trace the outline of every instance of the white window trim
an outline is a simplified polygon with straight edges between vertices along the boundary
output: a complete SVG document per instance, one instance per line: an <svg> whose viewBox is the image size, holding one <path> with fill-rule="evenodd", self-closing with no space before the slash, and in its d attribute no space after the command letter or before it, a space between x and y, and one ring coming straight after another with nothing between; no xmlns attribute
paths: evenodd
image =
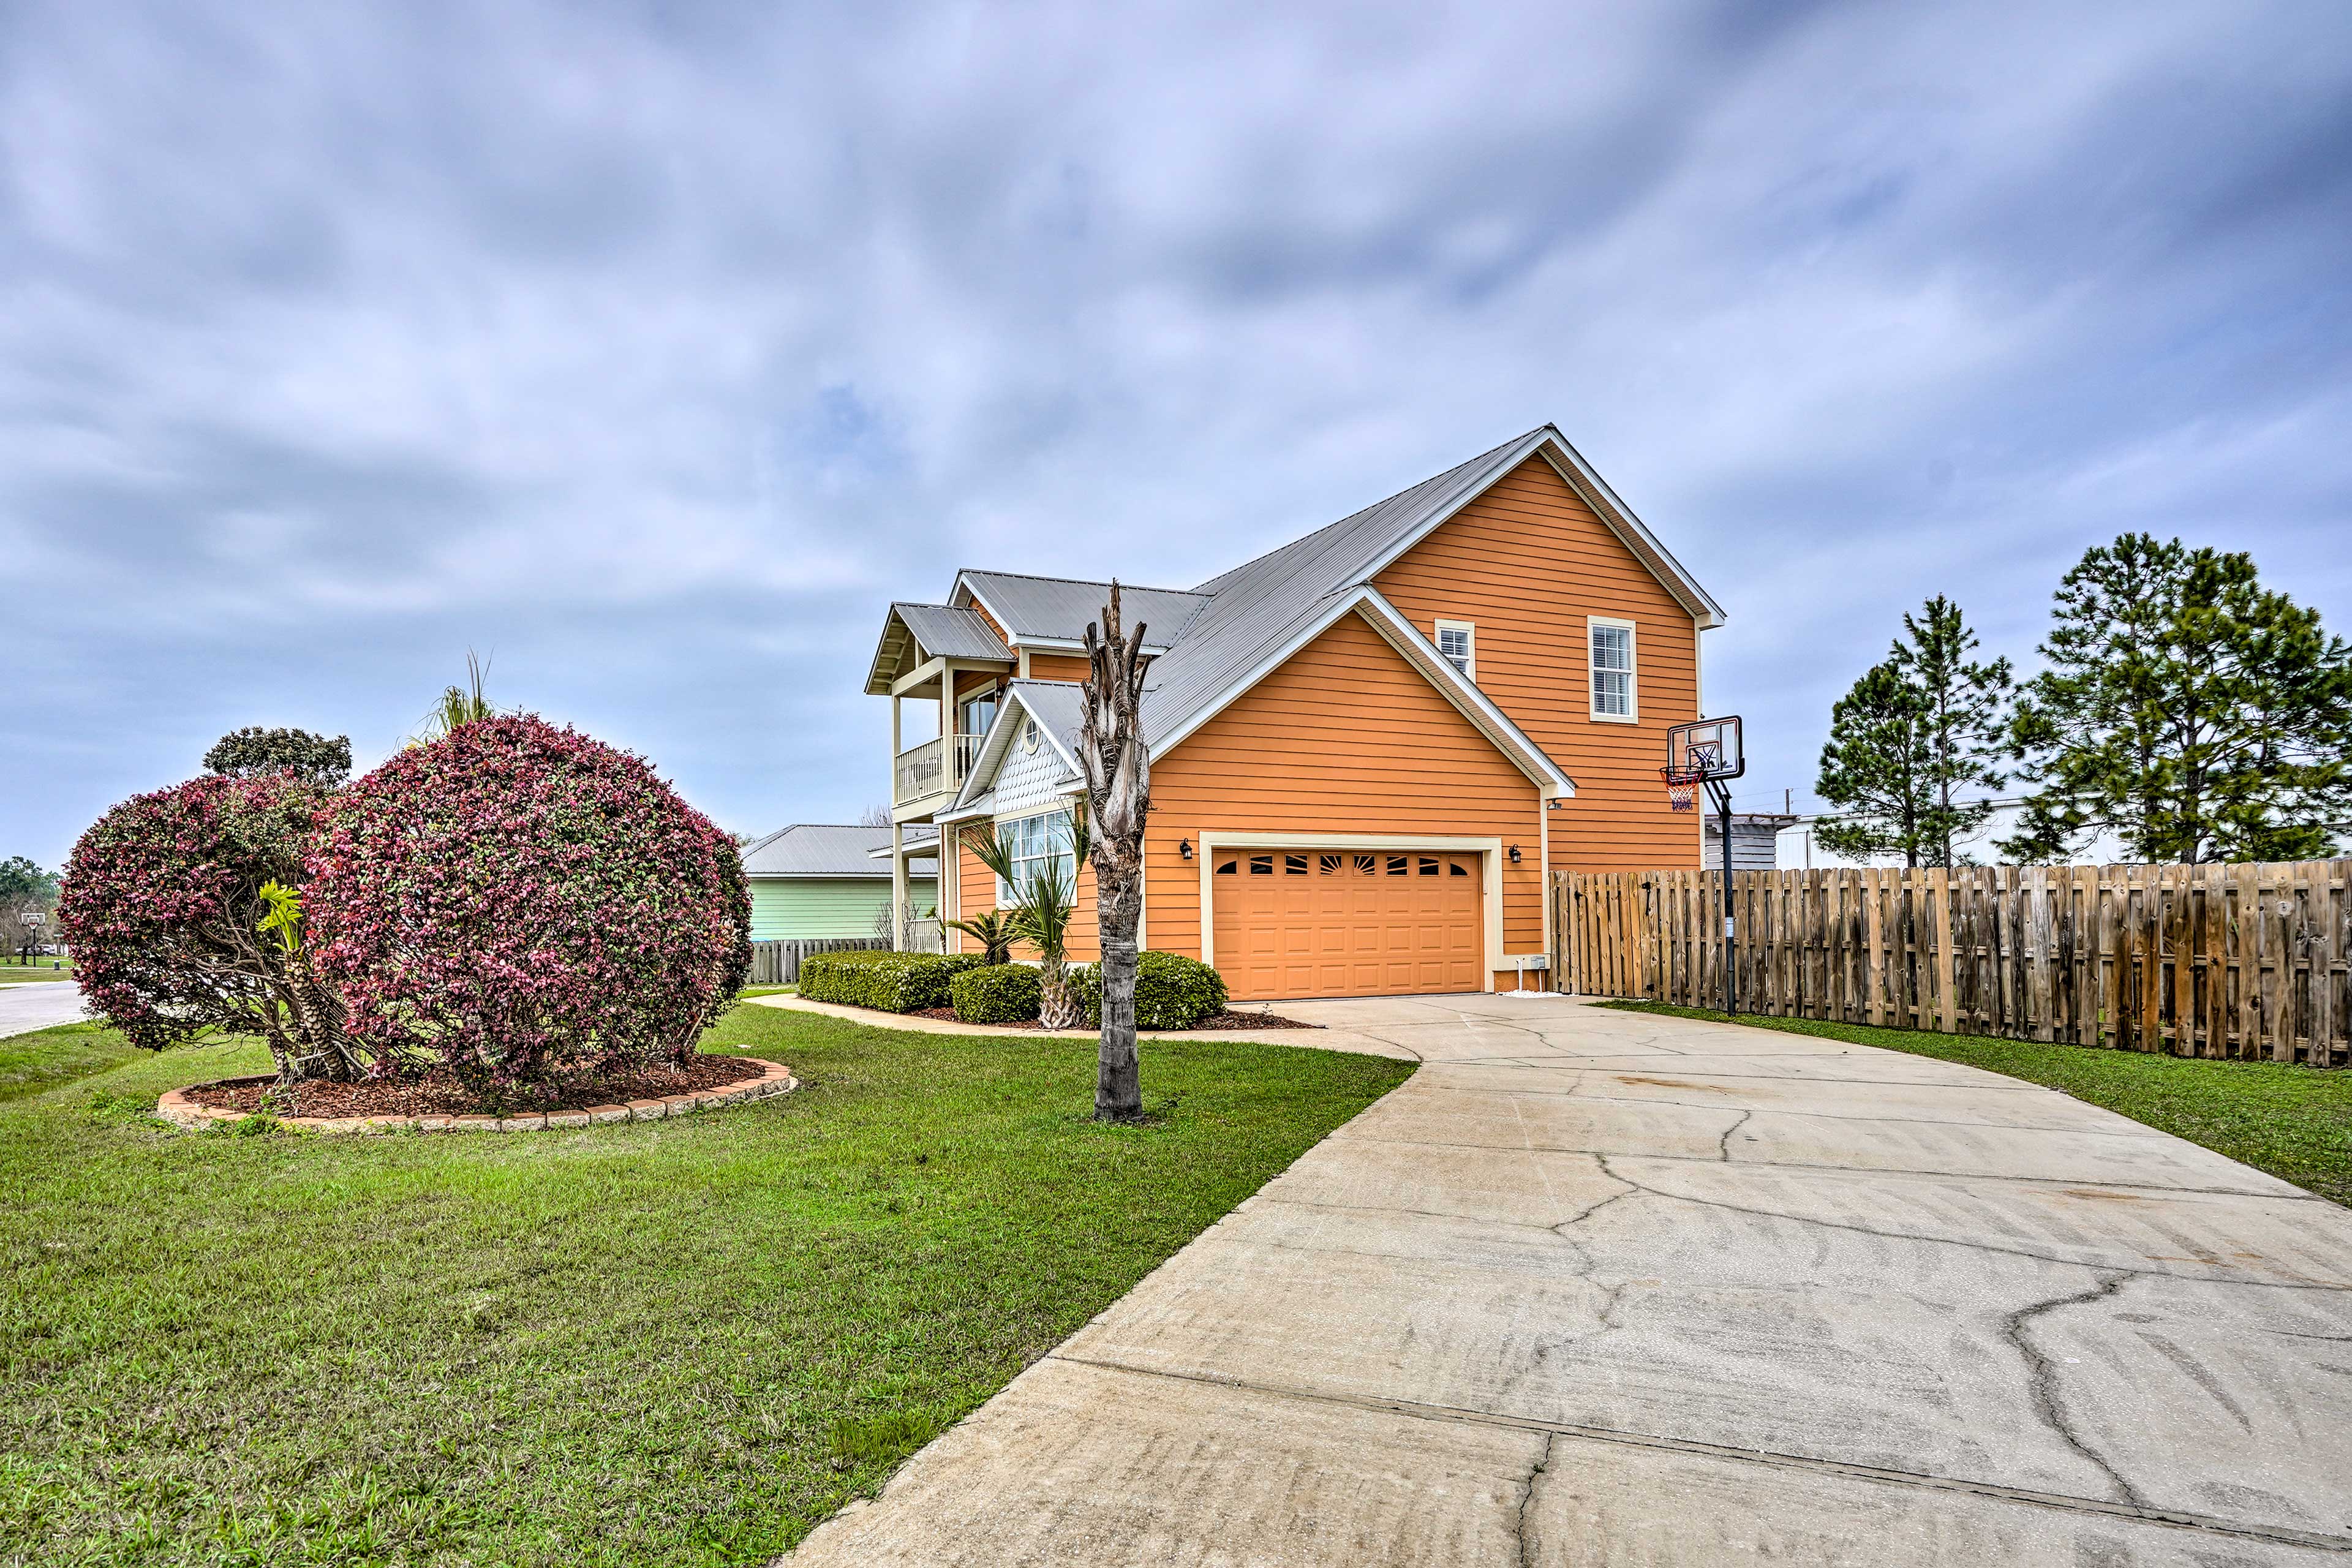
<svg viewBox="0 0 2352 1568"><path fill-rule="evenodd" d="M1436 619L1432 640L1443 656L1444 634L1450 630L1457 630L1465 634L1468 650L1467 666L1461 672L1466 679L1475 682L1477 659L1475 623L1465 620Z"/></svg>
<svg viewBox="0 0 2352 1568"><path fill-rule="evenodd" d="M1634 621L1610 617L1588 616L1587 658L1584 680L1590 717L1593 721L1633 724L1640 722L1638 627ZM1600 628L1622 629L1626 634L1628 711L1622 714L1604 712L1598 708L1593 688L1594 657L1594 631Z"/></svg>
<svg viewBox="0 0 2352 1568"><path fill-rule="evenodd" d="M1055 818L1069 819L1073 814L1068 806L1055 806L1013 817L995 819L992 830L1002 840L1006 831L1030 822L1045 821ZM1011 886L999 877L996 880L996 907L1003 910L1014 901ZM1026 863L1043 859L1042 856L1016 858L1013 863L1017 869ZM1060 856L1067 856L1068 847L1066 842L1058 851L1050 851ZM1049 845L1053 842L1051 826L1047 828Z"/></svg>

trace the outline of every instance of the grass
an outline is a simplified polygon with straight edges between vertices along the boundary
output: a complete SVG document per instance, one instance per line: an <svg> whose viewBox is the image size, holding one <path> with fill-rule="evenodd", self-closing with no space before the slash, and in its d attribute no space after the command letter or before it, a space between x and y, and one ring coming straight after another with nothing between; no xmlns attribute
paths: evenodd
<svg viewBox="0 0 2352 1568"><path fill-rule="evenodd" d="M1146 1046L1147 1126L1094 1124L1090 1044L912 1035L772 1008L740 1007L704 1043L788 1061L808 1087L790 1096L672 1122L537 1133L339 1138L173 1133L145 1114L163 1088L263 1068L252 1044L136 1057L104 1030L84 1025L5 1041L16 1093L0 1110L0 1559L10 1564L745 1564L767 1562L1134 1284L1143 1274L1411 1070L1383 1058L1226 1042Z"/></svg>
<svg viewBox="0 0 2352 1568"><path fill-rule="evenodd" d="M1744 1026L1833 1039L1965 1064L2049 1087L2206 1147L2345 1205L2352 1206L2352 1069L2328 1069L2273 1063L2226 1061L1741 1014L1728 1020ZM1625 1010L1725 1022L1722 1012L1620 1000L1602 1005Z"/></svg>
<svg viewBox="0 0 2352 1568"><path fill-rule="evenodd" d="M32 1034L0 1037L0 1103L39 1092L83 1077L110 1069L142 1055L118 1034L98 1024L85 1023L59 1026Z"/></svg>
<svg viewBox="0 0 2352 1568"><path fill-rule="evenodd" d="M38 960L28 965L11 960L0 960L0 984L22 983L71 981L75 976L70 960L50 959Z"/></svg>

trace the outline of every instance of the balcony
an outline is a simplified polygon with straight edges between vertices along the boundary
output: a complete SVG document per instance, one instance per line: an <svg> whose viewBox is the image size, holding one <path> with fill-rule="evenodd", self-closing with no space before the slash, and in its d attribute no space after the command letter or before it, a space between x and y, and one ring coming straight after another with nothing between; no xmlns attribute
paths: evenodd
<svg viewBox="0 0 2352 1568"><path fill-rule="evenodd" d="M894 805L900 805L952 791L968 776L978 756L984 736L973 734L959 734L926 742L898 754L894 770Z"/></svg>
<svg viewBox="0 0 2352 1568"><path fill-rule="evenodd" d="M946 788L946 746L943 739L934 739L900 753L896 760L894 803L900 805L943 792Z"/></svg>

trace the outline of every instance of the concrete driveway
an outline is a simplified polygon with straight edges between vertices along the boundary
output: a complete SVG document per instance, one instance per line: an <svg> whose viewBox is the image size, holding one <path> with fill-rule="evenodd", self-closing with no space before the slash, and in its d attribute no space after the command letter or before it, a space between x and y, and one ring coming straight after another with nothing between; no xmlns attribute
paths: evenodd
<svg viewBox="0 0 2352 1568"><path fill-rule="evenodd" d="M1350 1564L2352 1564L2352 1214L2233 1162L2051 1091L1932 1060L1788 1035L1612 1012L1573 1001L1468 997L1285 1006L1335 1027L1317 1042L1418 1057L1430 1065L1299 1162L904 1468L877 1503L854 1507L811 1535L791 1563Z"/></svg>
<svg viewBox="0 0 2352 1568"><path fill-rule="evenodd" d="M0 1037L47 1028L84 1018L88 1014L77 983L69 981L57 982L30 982L0 985Z"/></svg>

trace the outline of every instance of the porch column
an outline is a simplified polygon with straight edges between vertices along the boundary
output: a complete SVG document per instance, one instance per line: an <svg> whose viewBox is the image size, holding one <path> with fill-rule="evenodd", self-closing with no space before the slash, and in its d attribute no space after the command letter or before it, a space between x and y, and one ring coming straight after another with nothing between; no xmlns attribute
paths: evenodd
<svg viewBox="0 0 2352 1568"><path fill-rule="evenodd" d="M908 892L907 864L904 853L904 826L894 821L891 829L892 908L891 912L892 951L904 952L907 949L906 912Z"/></svg>
<svg viewBox="0 0 2352 1568"><path fill-rule="evenodd" d="M951 659L943 659L940 677L940 718L939 732L942 738L942 776L947 789L951 793L960 786L955 736L955 701L956 663Z"/></svg>

